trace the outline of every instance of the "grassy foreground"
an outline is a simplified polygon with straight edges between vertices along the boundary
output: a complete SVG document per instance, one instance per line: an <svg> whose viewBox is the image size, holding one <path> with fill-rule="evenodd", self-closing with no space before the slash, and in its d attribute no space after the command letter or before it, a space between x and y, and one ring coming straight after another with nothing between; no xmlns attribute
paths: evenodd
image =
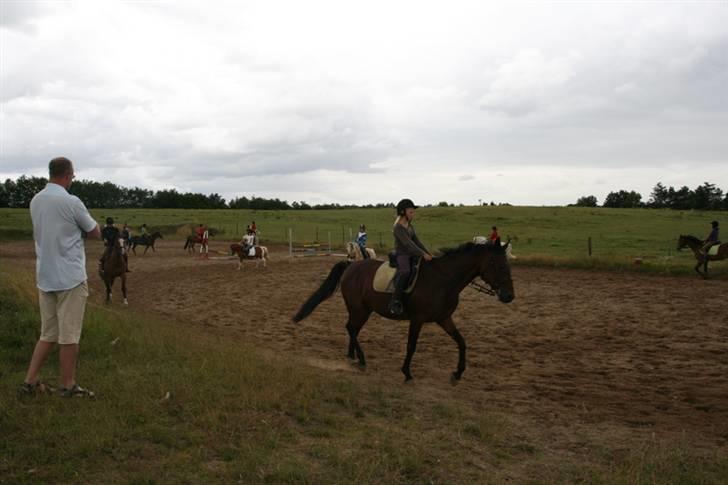
<svg viewBox="0 0 728 485"><path fill-rule="evenodd" d="M586 441L579 457L567 450L552 450L524 419L458 403L423 399L414 386L399 386L305 367L294 360L266 357L238 343L193 332L180 332L172 322L143 318L125 309L91 306L87 309L78 380L98 393L98 400L90 401L46 396L17 400L14 393L22 378L37 335L39 321L32 275L0 268L0 482L25 483L221 483L496 483L506 481L534 483L718 483L728 475L728 460L724 457L705 457L680 444L645 442L643 447L625 453L622 443L605 444ZM52 383L57 372L54 354L43 374Z"/></svg>

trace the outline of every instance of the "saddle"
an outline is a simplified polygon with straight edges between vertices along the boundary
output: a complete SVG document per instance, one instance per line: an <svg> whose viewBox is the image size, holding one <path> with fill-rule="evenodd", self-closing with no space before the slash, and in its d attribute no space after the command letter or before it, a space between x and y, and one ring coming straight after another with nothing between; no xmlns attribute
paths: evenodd
<svg viewBox="0 0 728 485"><path fill-rule="evenodd" d="M707 253L708 256L716 256L718 255L718 251L721 245L720 241L717 242L717 243L710 247Z"/></svg>
<svg viewBox="0 0 728 485"><path fill-rule="evenodd" d="M394 287L393 280L397 270L396 261L396 254L393 252L389 252L389 263L380 265L375 274L373 282L373 289L378 292L389 293L394 293ZM413 256L411 259L411 269L408 283L405 291L405 295L411 293L415 286L419 272L419 266L422 260L422 257Z"/></svg>

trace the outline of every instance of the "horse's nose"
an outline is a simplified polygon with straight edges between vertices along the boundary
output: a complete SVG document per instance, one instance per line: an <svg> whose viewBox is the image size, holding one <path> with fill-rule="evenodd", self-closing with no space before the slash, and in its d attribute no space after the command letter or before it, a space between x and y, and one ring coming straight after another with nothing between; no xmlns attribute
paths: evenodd
<svg viewBox="0 0 728 485"><path fill-rule="evenodd" d="M503 303L509 303L513 301L514 297L513 293L503 290L499 290L498 292L498 296L499 300Z"/></svg>

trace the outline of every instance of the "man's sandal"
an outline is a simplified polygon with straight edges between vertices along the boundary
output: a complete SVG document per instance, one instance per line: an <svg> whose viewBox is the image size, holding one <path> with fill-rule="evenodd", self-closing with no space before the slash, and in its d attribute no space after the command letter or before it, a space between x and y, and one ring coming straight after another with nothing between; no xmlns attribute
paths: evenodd
<svg viewBox="0 0 728 485"><path fill-rule="evenodd" d="M61 397L69 398L74 397L79 397L91 399L95 399L95 393L87 389L82 388L78 384L74 384L72 388L68 389L64 388L59 388L58 392Z"/></svg>
<svg viewBox="0 0 728 485"><path fill-rule="evenodd" d="M35 383L28 383L24 382L18 389L17 394L19 398L36 396L40 394L51 394L57 390L52 386L39 380Z"/></svg>

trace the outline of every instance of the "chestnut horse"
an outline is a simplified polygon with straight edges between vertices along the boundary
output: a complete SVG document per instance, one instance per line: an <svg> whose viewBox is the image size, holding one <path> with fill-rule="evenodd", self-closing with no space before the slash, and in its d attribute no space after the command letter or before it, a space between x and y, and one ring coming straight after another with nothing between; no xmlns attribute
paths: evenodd
<svg viewBox="0 0 728 485"><path fill-rule="evenodd" d="M103 271L100 275L106 286L106 304L111 303L112 295L112 288L114 281L117 277L121 277L121 282L124 305L128 305L126 279L126 266L123 251L123 239L117 239L112 246L110 253L104 262L102 267Z"/></svg>
<svg viewBox="0 0 728 485"><path fill-rule="evenodd" d="M361 368L366 366L364 354L358 341L359 332L373 311L388 319L410 320L407 352L402 369L406 382L412 379L410 366L422 325L427 322L436 322L458 345L459 355L457 369L452 373L451 381L454 385L461 377L465 369L465 341L453 322L452 315L458 307L460 293L478 276L492 288L480 291L496 295L502 303L509 303L515 298L509 262L506 256L506 249L497 240L497 244L478 245L471 243L466 243L457 248L443 250L442 255L420 264L419 275L414 290L404 298L405 313L398 316L392 315L388 310L391 294L375 291L373 287L374 276L380 265L388 263L371 259L356 262L344 261L335 264L327 278L303 305L293 318L293 322L299 322L311 314L320 303L330 297L340 285L349 316L346 326L350 338L348 356L352 361L357 357Z"/></svg>
<svg viewBox="0 0 728 485"><path fill-rule="evenodd" d="M694 268L694 270L704 278L707 278L708 274L708 262L728 259L728 243L719 244L717 255L708 256L706 257L702 251L702 247L704 243L701 239L691 235L680 235L678 239L677 248L678 251L688 246L693 252L695 257L698 262ZM702 264L703 266L703 273L699 269Z"/></svg>
<svg viewBox="0 0 728 485"><path fill-rule="evenodd" d="M251 259L256 261L256 269L261 261L262 261L265 268L268 257L268 249L264 246L254 246L254 254L252 257L249 253L250 249L243 251L243 246L237 243L234 243L230 245L231 254L236 254L239 259L238 270L242 269L242 263L244 259Z"/></svg>

